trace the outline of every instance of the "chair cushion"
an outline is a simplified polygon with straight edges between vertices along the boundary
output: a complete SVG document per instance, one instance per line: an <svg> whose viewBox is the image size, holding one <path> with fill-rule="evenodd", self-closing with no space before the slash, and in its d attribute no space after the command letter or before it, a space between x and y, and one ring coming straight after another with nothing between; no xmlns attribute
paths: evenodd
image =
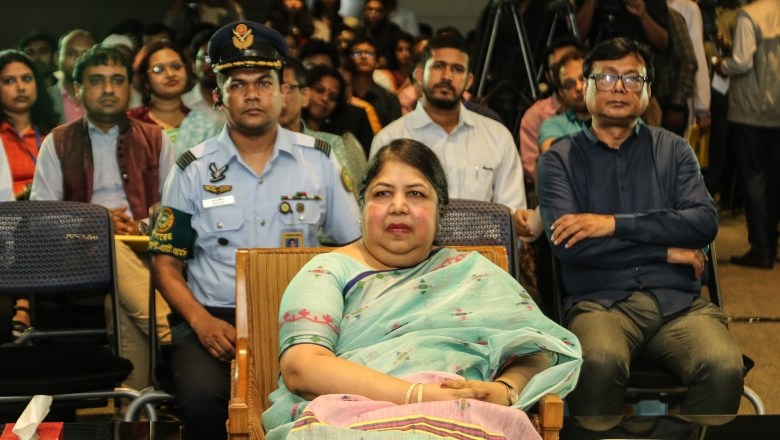
<svg viewBox="0 0 780 440"><path fill-rule="evenodd" d="M647 388L666 388L685 387L681 380L673 373L664 367L640 360L635 362L631 366L629 374L628 387Z"/></svg>
<svg viewBox="0 0 780 440"><path fill-rule="evenodd" d="M70 345L49 345L0 347L0 396L25 396L39 394L49 395L84 392L105 389L111 390L125 379L133 369L131 362L115 355L107 348L102 346Z"/></svg>

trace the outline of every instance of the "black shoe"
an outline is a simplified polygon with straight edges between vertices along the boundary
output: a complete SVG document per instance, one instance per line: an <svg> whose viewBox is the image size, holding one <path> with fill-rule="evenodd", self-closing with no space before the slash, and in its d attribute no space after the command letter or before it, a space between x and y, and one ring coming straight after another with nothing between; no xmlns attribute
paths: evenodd
<svg viewBox="0 0 780 440"><path fill-rule="evenodd" d="M732 264L743 266L753 267L767 269L772 269L774 265L773 259L764 257L761 256L751 250L743 256L732 256L730 260Z"/></svg>

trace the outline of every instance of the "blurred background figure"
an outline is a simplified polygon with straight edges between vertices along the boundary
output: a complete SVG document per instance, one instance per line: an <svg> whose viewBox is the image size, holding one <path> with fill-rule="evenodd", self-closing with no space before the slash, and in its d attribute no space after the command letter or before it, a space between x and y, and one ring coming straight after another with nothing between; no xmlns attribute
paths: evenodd
<svg viewBox="0 0 780 440"><path fill-rule="evenodd" d="M40 31L34 31L19 41L18 50L24 52L34 63L43 83L46 88L50 87L55 84L57 80L53 73L57 70L57 42L55 38L48 34Z"/></svg>
<svg viewBox="0 0 780 440"><path fill-rule="evenodd" d="M136 86L142 93L142 105L128 110L128 116L144 122L158 125L168 136L173 144L176 157L220 132L221 126L203 113L186 107L182 101L182 95L187 84L186 68L183 53L175 44L167 40L157 40L143 47L136 57L133 67Z"/></svg>

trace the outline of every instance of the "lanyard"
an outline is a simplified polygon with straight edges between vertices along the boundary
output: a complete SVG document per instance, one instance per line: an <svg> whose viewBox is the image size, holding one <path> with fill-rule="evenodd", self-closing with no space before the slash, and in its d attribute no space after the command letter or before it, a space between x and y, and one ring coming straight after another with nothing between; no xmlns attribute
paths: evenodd
<svg viewBox="0 0 780 440"><path fill-rule="evenodd" d="M36 143L38 151L39 152L40 151L41 143L41 139L40 132L37 126L34 127ZM27 150L26 146L24 147L25 151L27 151L31 158L34 164L37 165L37 159L35 155L28 149ZM23 146L24 146L24 137L20 132L19 136Z"/></svg>

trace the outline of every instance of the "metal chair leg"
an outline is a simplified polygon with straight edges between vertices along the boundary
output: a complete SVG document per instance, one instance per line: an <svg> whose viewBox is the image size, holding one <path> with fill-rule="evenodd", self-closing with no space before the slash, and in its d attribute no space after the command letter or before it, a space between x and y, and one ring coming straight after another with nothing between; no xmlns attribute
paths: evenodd
<svg viewBox="0 0 780 440"><path fill-rule="evenodd" d="M154 402L169 401L174 400L174 396L171 395L160 390L153 390L149 392L144 392L139 396L132 400L126 409L124 415L124 422L131 422L135 420L136 415L143 405L147 408L148 417L150 422L157 421L156 412L152 404Z"/></svg>

